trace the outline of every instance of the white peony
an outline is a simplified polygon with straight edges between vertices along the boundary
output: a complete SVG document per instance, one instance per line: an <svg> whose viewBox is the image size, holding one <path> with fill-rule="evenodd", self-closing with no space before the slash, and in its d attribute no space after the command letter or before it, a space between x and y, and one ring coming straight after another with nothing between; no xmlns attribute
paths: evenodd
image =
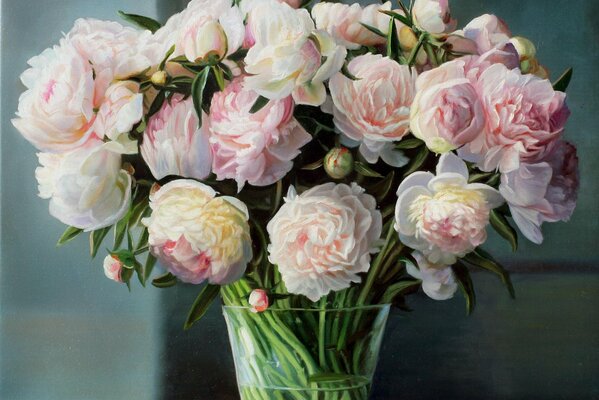
<svg viewBox="0 0 599 400"><path fill-rule="evenodd" d="M151 216L143 219L142 223L148 227L150 250L170 272L184 282L197 284L206 280L213 284L228 284L240 279L252 257L250 231L248 222L249 216L246 205L235 198L224 196L216 197L216 192L208 186L193 180L178 180L167 183L150 196Z"/></svg>
<svg viewBox="0 0 599 400"><path fill-rule="evenodd" d="M422 254L416 251L411 254L419 264L415 266L411 263L407 263L407 272L413 277L422 281L422 288L426 295L435 300L447 300L453 297L458 287L452 268L446 265L430 263Z"/></svg>
<svg viewBox="0 0 599 400"><path fill-rule="evenodd" d="M120 154L107 150L107 145L96 139L92 139L83 146L73 151L61 154L39 153L38 157L41 165L36 171L36 176L39 186L39 196L46 199L50 199L50 214L65 224L88 231L95 230L112 225L122 218L129 208L131 193L131 177L125 170L121 169L121 158Z"/></svg>
<svg viewBox="0 0 599 400"><path fill-rule="evenodd" d="M352 282L360 282L359 273L367 272L370 267L371 254L377 251L375 245L380 236L382 228L382 215L376 208L376 200L355 183L351 185L328 183L310 189L298 196L291 186L284 204L268 224L267 229L271 243L268 247L270 262L277 265L287 289L290 293L306 295L311 301L316 301L331 291L338 291L349 287Z"/></svg>
<svg viewBox="0 0 599 400"><path fill-rule="evenodd" d="M468 184L469 173L466 164L453 153L445 153L439 159L436 176L429 172L419 171L408 176L400 185L397 192L398 199L395 214L395 228L402 243L424 254L430 263L450 265L486 241L486 227L489 222L490 210L503 204L504 200L497 190L487 185L476 183Z"/></svg>

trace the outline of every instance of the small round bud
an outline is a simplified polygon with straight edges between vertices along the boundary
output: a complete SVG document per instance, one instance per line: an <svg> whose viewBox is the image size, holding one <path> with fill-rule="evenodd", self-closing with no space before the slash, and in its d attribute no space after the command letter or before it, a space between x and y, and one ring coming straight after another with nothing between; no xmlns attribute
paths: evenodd
<svg viewBox="0 0 599 400"><path fill-rule="evenodd" d="M327 153L324 159L324 169L329 176L334 179L342 179L349 175L354 170L354 160L351 152L346 147L335 147Z"/></svg>
<svg viewBox="0 0 599 400"><path fill-rule="evenodd" d="M251 311L255 313L260 312L264 312L269 306L269 300L266 291L262 289L256 289L251 292L248 301L251 307Z"/></svg>
<svg viewBox="0 0 599 400"><path fill-rule="evenodd" d="M161 86L165 85L167 80L168 75L167 75L166 71L157 71L151 76L151 81L154 85Z"/></svg>
<svg viewBox="0 0 599 400"><path fill-rule="evenodd" d="M122 275L123 264L122 263L118 256L109 254L105 258L103 264L104 272L106 277L119 283L123 282Z"/></svg>
<svg viewBox="0 0 599 400"><path fill-rule="evenodd" d="M536 48L534 44L530 40L523 37L513 37L510 41L511 44L513 44L519 56L521 61L535 59L536 55Z"/></svg>

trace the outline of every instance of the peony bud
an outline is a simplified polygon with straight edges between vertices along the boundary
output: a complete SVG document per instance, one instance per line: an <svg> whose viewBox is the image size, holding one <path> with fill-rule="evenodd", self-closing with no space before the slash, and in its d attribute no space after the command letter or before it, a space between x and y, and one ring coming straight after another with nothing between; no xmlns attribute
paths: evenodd
<svg viewBox="0 0 599 400"><path fill-rule="evenodd" d="M353 171L354 163L353 155L351 153L346 147L335 147L327 153L324 159L324 167L327 174L334 179L343 179Z"/></svg>
<svg viewBox="0 0 599 400"><path fill-rule="evenodd" d="M106 277L117 282L122 283L123 281L121 276L123 265L118 256L112 255L110 254L105 257L103 264L104 272Z"/></svg>
<svg viewBox="0 0 599 400"><path fill-rule="evenodd" d="M151 76L151 81L154 85L161 86L165 85L168 76L166 72L167 71L157 71Z"/></svg>
<svg viewBox="0 0 599 400"><path fill-rule="evenodd" d="M534 44L529 40L523 37L513 37L510 41L514 46L520 57L520 61L534 59L536 56L536 48Z"/></svg>
<svg viewBox="0 0 599 400"><path fill-rule="evenodd" d="M251 307L251 311L255 313L264 312L269 306L269 300L266 291L261 289L256 289L251 292L248 301Z"/></svg>
<svg viewBox="0 0 599 400"><path fill-rule="evenodd" d="M223 58L226 54L228 49L227 44L227 37L223 28L219 22L212 20L198 27L189 30L185 36L184 43L184 50L186 58L193 62L200 60L206 59L211 55L216 55L219 60Z"/></svg>
<svg viewBox="0 0 599 400"><path fill-rule="evenodd" d="M402 49L406 51L411 51L417 44L418 40L415 34L412 29L407 26L402 26L399 32L399 38L400 44Z"/></svg>

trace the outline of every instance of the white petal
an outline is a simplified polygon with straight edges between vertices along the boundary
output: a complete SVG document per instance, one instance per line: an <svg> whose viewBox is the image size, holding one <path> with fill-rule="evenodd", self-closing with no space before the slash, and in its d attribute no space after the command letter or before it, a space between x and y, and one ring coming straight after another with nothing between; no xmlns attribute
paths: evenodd
<svg viewBox="0 0 599 400"><path fill-rule="evenodd" d="M464 161L452 152L450 152L442 155L439 160L437 166L436 171L437 175L450 172L456 173L461 175L467 180L469 176L469 173L466 165Z"/></svg>

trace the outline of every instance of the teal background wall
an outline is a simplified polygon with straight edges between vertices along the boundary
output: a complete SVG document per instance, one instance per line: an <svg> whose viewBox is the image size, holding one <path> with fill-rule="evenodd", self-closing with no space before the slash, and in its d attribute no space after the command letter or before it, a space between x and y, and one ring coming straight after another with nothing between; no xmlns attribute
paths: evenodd
<svg viewBox="0 0 599 400"><path fill-rule="evenodd" d="M158 0L1 0L1 52L0 209L0 399L236 399L233 367L220 310L213 306L205 320L186 333L180 328L198 288L183 286L163 291L134 287L132 294L104 278L100 259L90 262L84 238L59 250L54 245L64 227L48 215L46 201L38 198L34 174L37 163L34 148L19 136L10 123L22 87L17 79L29 58L57 41L79 16L116 19L116 10L122 9L163 19L186 1ZM514 33L528 37L538 45L539 56L556 77L570 65L576 69L567 100L573 112L565 135L579 147L582 185L578 208L569 224L545 225L546 241L542 247L523 242L516 256L496 236L491 236L488 247L513 271L518 298L512 302L494 277L475 274L479 304L474 316L466 318L461 297L440 304L419 295L411 301L414 313L393 314L387 334L374 393L374 399L588 399L599 398L599 174L599 134L596 121L599 113L599 3L595 0L452 0L454 13L464 26L471 18L489 11L507 20Z"/></svg>

